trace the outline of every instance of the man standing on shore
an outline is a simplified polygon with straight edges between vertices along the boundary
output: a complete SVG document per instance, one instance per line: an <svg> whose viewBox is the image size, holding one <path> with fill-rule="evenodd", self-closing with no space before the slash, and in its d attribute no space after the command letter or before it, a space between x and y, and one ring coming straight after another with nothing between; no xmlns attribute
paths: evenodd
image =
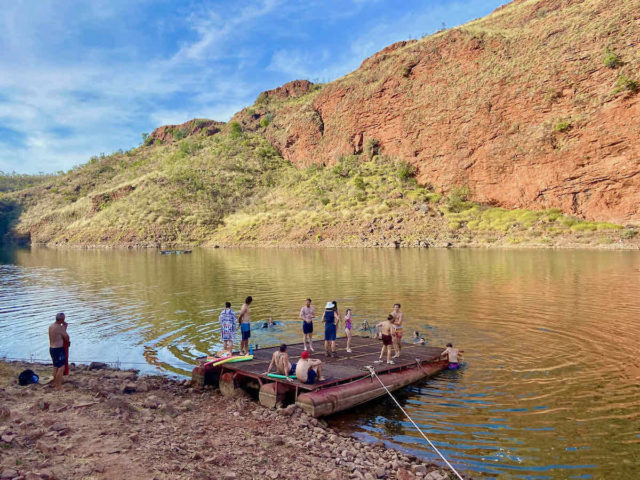
<svg viewBox="0 0 640 480"><path fill-rule="evenodd" d="M393 311L390 313L393 317L393 323L395 327L395 333L393 337L393 342L395 353L393 358L397 358L401 355L402 343L401 345L403 330L403 315L401 311L400 312L401 307L400 303L395 303L393 307Z"/></svg>
<svg viewBox="0 0 640 480"><path fill-rule="evenodd" d="M312 344L313 322L315 315L315 307L311 305L311 299L307 297L306 305L302 307L299 317L303 320L302 326L303 336L303 342L304 350L307 350L307 345L306 343L308 339L309 345L309 350L314 351Z"/></svg>
<svg viewBox="0 0 640 480"><path fill-rule="evenodd" d="M249 351L249 339L251 335L250 322L250 305L252 302L252 296L247 296L238 317L242 337L240 347L240 355L247 355Z"/></svg>
<svg viewBox="0 0 640 480"><path fill-rule="evenodd" d="M57 313L55 322L50 325L48 330L50 345L50 353L53 365L53 381L55 390L61 390L64 372L67 359L65 351L65 342L70 346L70 341L69 336L66 330L68 325L65 320L65 313Z"/></svg>

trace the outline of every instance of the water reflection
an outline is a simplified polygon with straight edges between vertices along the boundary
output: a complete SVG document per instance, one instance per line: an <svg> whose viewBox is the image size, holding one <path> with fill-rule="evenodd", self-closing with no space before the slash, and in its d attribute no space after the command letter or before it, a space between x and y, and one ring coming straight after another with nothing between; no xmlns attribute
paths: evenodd
<svg viewBox="0 0 640 480"><path fill-rule="evenodd" d="M406 331L419 330L429 343L442 344L451 341L466 351L467 368L456 372L447 372L401 393L401 403L441 449L461 467L507 478L634 478L638 473L640 432L640 366L638 342L640 335L640 256L637 252L413 250L195 250L192 255L162 256L153 251L79 251L38 249L0 252L0 356L47 358L46 327L58 310L67 311L73 343L72 356L77 360L118 360L149 372L158 370L188 374L195 357L220 347L217 316L226 299L238 307L248 293L254 296L253 318L257 321L272 317L285 323L280 329L254 329L252 342L263 345L302 341L297 315L307 295L312 297L319 311L326 300L337 298L341 308L353 307L355 326L367 318L373 324L399 300L408 321ZM381 439L428 458L432 455L392 402L382 400L335 418L331 421L364 437Z"/></svg>

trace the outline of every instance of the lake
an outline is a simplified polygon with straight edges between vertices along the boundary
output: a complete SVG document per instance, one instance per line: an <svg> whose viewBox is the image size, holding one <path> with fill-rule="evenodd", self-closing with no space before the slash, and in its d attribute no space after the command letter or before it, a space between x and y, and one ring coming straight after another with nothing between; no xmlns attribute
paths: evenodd
<svg viewBox="0 0 640 480"><path fill-rule="evenodd" d="M66 250L36 249L0 250L0 357L49 360L46 330L58 311L66 312L72 339L71 361L106 361L152 373L189 375L196 357L220 348L217 315L227 299L238 310L247 294L254 296L253 320L276 319L285 324L274 329L253 331L252 342L263 346L301 341L301 327L296 318L305 298L311 297L319 312L327 300L337 300L341 311L353 308L354 325L382 320L395 302L401 302L405 317L405 339L415 329L431 344L442 345L450 341L465 351L465 368L446 373L397 393L401 403L434 443L460 469L502 478L635 478L640 477L640 252L553 250L315 249L197 249L188 255L161 255L156 251ZM411 453L435 460L433 453L389 398L331 418L332 425L368 440L379 439Z"/></svg>

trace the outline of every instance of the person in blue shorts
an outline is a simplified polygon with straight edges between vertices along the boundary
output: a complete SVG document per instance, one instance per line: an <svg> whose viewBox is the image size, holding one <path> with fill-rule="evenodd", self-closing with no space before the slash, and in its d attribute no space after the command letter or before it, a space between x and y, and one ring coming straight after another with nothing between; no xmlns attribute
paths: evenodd
<svg viewBox="0 0 640 480"><path fill-rule="evenodd" d="M326 356L337 356L336 349L336 333L339 320L339 316L336 302L327 302L322 320L325 324L325 352Z"/></svg>
<svg viewBox="0 0 640 480"><path fill-rule="evenodd" d="M309 352L305 350L301 354L300 360L295 364L295 374L298 381L307 384L312 384L318 381L324 381L325 379L322 375L322 362L317 359L309 359Z"/></svg>
<svg viewBox="0 0 640 480"><path fill-rule="evenodd" d="M252 296L247 296L241 309L238 317L238 321L240 326L241 334L240 355L247 355L249 351L249 339L251 335L250 320L250 306L252 302Z"/></svg>

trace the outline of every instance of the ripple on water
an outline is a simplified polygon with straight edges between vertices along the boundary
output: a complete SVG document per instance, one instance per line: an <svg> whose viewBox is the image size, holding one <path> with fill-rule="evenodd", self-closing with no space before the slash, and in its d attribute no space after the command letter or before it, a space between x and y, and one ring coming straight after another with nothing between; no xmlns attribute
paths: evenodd
<svg viewBox="0 0 640 480"><path fill-rule="evenodd" d="M449 371L398 393L399 401L432 440L460 468L503 478L639 478L636 459L640 440L640 358L637 341L640 335L640 256L637 252L373 250L195 250L191 256L161 256L148 252L61 251L36 249L13 253L14 263L0 265L0 356L47 358L46 329L56 311L64 310L69 317L73 359L115 361L150 372L161 371L188 375L195 358L221 347L217 317L225 300L238 309L247 294L254 295L253 321L271 318L284 322L279 329L253 329L252 342L262 345L301 341L297 313L306 296L312 297L320 313L324 301L337 299L341 310L352 307L356 326L365 319L374 325L397 300L403 304L408 332L417 329L433 345L451 341L465 350L466 368ZM332 423L365 439L377 439L432 460L438 460L390 400L381 400L331 418Z"/></svg>

